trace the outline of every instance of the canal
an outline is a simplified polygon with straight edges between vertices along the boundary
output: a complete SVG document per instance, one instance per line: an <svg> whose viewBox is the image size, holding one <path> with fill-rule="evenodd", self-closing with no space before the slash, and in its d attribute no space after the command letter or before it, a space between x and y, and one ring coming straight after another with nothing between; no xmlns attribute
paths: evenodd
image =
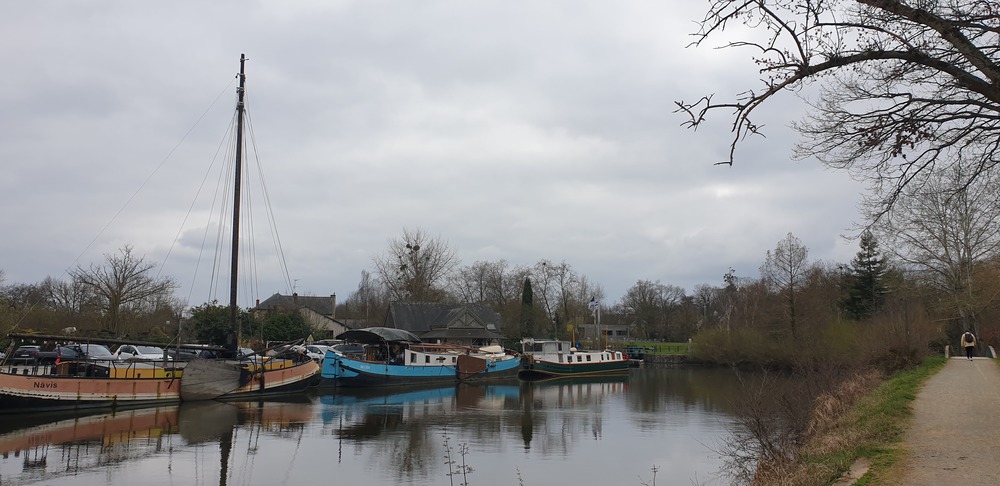
<svg viewBox="0 0 1000 486"><path fill-rule="evenodd" d="M727 438L738 381L730 370L692 367L652 366L632 370L627 378L558 380L528 383L514 381L496 385L320 391L291 400L238 403L193 403L112 413L0 417L0 485L56 484L129 486L151 484L196 485L267 485L346 484L391 485L608 484L619 486L654 484L664 485L729 484L727 479L718 475L722 462L717 451Z"/></svg>

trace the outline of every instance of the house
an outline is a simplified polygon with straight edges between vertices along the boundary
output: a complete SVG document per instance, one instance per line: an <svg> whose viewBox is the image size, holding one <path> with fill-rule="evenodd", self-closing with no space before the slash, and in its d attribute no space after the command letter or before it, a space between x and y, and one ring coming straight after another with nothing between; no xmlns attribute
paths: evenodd
<svg viewBox="0 0 1000 486"><path fill-rule="evenodd" d="M299 296L296 292L289 296L276 293L258 304L252 311L256 317L263 318L273 313L288 312L298 312L309 325L322 335L314 336L317 340L335 336L352 328L351 323L347 320L336 320L336 293L328 297L320 296Z"/></svg>
<svg viewBox="0 0 1000 486"><path fill-rule="evenodd" d="M417 302L394 302L389 305L383 327L399 328L412 332L425 342L470 345L482 345L499 344L504 337L501 332L499 315L487 306L476 304L452 304Z"/></svg>
<svg viewBox="0 0 1000 486"><path fill-rule="evenodd" d="M589 341L603 344L607 342L622 341L626 341L630 339L629 324L607 324L585 323L583 324L577 324L575 338L578 341Z"/></svg>

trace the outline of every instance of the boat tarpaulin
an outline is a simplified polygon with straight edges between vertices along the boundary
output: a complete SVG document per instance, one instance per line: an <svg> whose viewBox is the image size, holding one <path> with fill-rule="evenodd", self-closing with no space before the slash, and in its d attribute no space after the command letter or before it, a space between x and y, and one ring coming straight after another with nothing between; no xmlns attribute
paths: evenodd
<svg viewBox="0 0 1000 486"><path fill-rule="evenodd" d="M400 342L421 343L420 338L408 331L401 329L381 327L366 328L346 331L336 336L337 339L356 342L364 344L375 344L383 342Z"/></svg>

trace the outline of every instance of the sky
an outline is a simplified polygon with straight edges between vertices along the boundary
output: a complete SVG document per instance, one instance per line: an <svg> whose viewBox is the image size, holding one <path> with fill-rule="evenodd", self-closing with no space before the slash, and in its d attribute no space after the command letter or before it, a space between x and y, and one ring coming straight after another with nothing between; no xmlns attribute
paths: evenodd
<svg viewBox="0 0 1000 486"><path fill-rule="evenodd" d="M746 52L716 49L724 38L696 48L688 46L709 2L615 1L243 1L97 2L3 2L0 6L0 204L0 266L8 284L67 278L67 269L100 263L126 245L180 285L177 295L195 305L217 296L199 282L210 277L203 245L208 209L196 209L195 201L215 190L210 168L217 165L234 109L240 54L246 53L247 100L255 150L251 164L260 165L283 257L265 257L262 243L257 245L257 299L276 293L348 297L391 240L414 228L445 241L465 265L488 260L532 267L538 261L564 262L604 291L604 304L613 304L640 279L683 287L690 295L698 284L720 286L729 267L739 276L755 277L766 253L790 232L809 249L809 260L846 263L858 250L850 238L863 188L846 174L825 169L818 161L790 159L797 136L788 125L804 117L807 103L793 95L781 95L757 115L766 133L740 145L735 166L716 165L728 156L730 119L721 111L695 132L684 127L674 102L714 94L718 101L757 85L758 75ZM266 227L266 219L255 216L254 229ZM288 267L286 281L276 261Z"/></svg>

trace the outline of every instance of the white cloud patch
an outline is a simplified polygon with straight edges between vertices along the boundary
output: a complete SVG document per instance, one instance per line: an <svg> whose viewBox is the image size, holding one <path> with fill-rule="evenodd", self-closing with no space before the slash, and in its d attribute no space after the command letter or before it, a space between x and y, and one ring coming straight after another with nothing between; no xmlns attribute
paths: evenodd
<svg viewBox="0 0 1000 486"><path fill-rule="evenodd" d="M742 275L754 275L765 252L790 231L809 246L811 258L847 261L855 250L839 237L853 223L860 187L842 174L824 171L815 161L789 161L795 135L784 126L801 116L804 105L793 96L782 97L760 115L768 134L742 145L734 167L712 165L728 158L728 122L721 114L698 132L683 129L673 101L711 94L728 97L755 82L754 66L738 53L687 46L705 6L628 2L351 2L178 2L165 4L98 2L59 4L9 2L0 7L0 59L6 70L0 81L0 155L5 172L0 181L3 268L10 282L33 283L79 263L88 265L127 243L157 264L171 251L163 270L188 286L207 220L207 206L190 207L200 185L208 198L219 181L210 170L231 120L239 53L247 53L248 106L287 264L299 293L349 295L372 260L404 228L418 228L447 240L465 262L504 259L514 265L532 265L540 259L566 261L615 300L638 279L655 280L691 289L700 282L718 285L729 266ZM289 291L274 269L260 267L262 296Z"/></svg>

